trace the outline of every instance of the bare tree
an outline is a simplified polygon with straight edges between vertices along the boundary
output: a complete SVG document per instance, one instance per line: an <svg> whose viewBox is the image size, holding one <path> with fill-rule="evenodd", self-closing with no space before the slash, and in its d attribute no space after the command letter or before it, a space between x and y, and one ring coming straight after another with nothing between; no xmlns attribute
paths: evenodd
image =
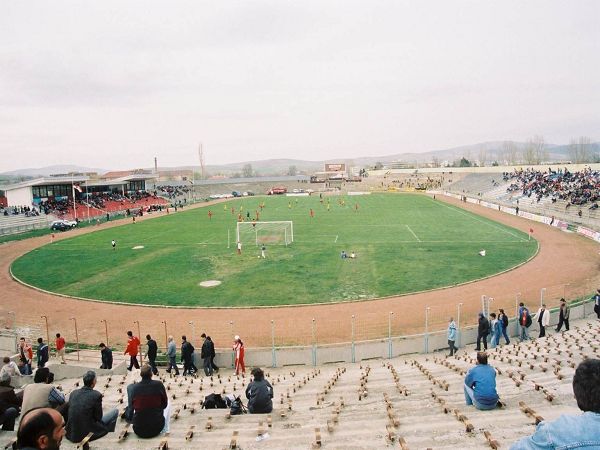
<svg viewBox="0 0 600 450"><path fill-rule="evenodd" d="M298 170L296 165L290 165L288 168L288 172L286 173L290 176L295 176L298 174Z"/></svg>
<svg viewBox="0 0 600 450"><path fill-rule="evenodd" d="M543 136L535 135L534 137L528 140L523 150L523 159L524 163L537 165L542 163L546 157L545 142Z"/></svg>
<svg viewBox="0 0 600 450"><path fill-rule="evenodd" d="M247 163L242 168L242 176L245 178L250 178L254 176L254 172L251 164Z"/></svg>
<svg viewBox="0 0 600 450"><path fill-rule="evenodd" d="M593 158L593 155L591 143L591 138L584 136L579 137L571 139L569 147L569 153L571 162L576 163L585 163L592 162Z"/></svg>
<svg viewBox="0 0 600 450"><path fill-rule="evenodd" d="M479 159L479 165L480 167L484 167L486 165L487 157L488 159L487 151L485 147L486 146L481 146L479 150L478 161Z"/></svg>
<svg viewBox="0 0 600 450"><path fill-rule="evenodd" d="M503 152L505 160L509 165L516 165L519 161L519 154L518 149L516 145L513 141L505 141L503 144Z"/></svg>

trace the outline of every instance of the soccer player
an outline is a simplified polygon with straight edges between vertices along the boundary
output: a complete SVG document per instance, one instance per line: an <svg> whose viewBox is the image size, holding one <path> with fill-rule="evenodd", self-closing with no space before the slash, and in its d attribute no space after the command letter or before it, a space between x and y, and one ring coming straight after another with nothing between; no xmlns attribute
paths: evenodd
<svg viewBox="0 0 600 450"><path fill-rule="evenodd" d="M310 208L310 213L309 213L310 215L311 220L314 216L314 212L312 208Z"/></svg>
<svg viewBox="0 0 600 450"><path fill-rule="evenodd" d="M359 204L357 203L355 203L355 212L358 212L359 206Z"/></svg>
<svg viewBox="0 0 600 450"><path fill-rule="evenodd" d="M242 243L239 241L237 241L237 251L238 255L241 255L242 249Z"/></svg>
<svg viewBox="0 0 600 450"><path fill-rule="evenodd" d="M213 214L211 210L208 211L208 216L209 220L212 220L212 216Z"/></svg>
<svg viewBox="0 0 600 450"><path fill-rule="evenodd" d="M262 244L261 249L261 256L264 260L266 258L265 254L266 248L264 244Z"/></svg>
<svg viewBox="0 0 600 450"><path fill-rule="evenodd" d="M111 244L114 251L116 248L116 240L113 239L111 242Z"/></svg>

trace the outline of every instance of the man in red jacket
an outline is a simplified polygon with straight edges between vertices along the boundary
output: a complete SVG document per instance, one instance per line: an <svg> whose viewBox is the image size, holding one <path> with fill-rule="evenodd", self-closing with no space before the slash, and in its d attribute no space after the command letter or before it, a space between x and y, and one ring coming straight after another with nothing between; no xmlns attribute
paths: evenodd
<svg viewBox="0 0 600 450"><path fill-rule="evenodd" d="M140 367L137 359L137 355L139 351L140 341L138 337L133 335L132 330L127 332L128 337L128 341L126 349L124 354L129 354L130 358L130 364L127 370L131 371L133 366L137 369L141 368Z"/></svg>

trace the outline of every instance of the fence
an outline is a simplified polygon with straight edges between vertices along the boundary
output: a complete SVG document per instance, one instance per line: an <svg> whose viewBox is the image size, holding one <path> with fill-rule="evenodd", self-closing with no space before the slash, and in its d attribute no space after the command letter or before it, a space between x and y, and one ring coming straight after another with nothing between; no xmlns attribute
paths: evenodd
<svg viewBox="0 0 600 450"><path fill-rule="evenodd" d="M262 354L260 362L270 365L284 364L288 361L306 360L306 364L319 364L324 358L330 361L357 361L374 352L382 357L390 357L406 352L428 352L445 344L445 334L450 318L455 320L459 330L467 330L476 324L479 311L492 312L502 308L514 323L519 302L525 302L532 314L536 312L542 302L556 315L560 299L565 297L570 305L582 308L582 317L593 312L593 308L590 304L593 290L600 279L588 279L581 285L564 284L548 286L539 290L525 290L507 295L492 297L482 294L479 298L459 303L433 306L422 305L421 312L406 315L400 307L386 313L353 314L347 317L323 317L301 322L293 317L271 319L257 311L252 326L258 333L248 334L247 353ZM18 316L14 311L0 311L0 326L13 332L17 337L24 337L34 344L39 336L53 345L55 333L59 332L68 340L67 349L72 352L87 348L97 349L97 344L102 341L114 349L123 349L125 330L119 329L117 335L111 325L111 318L98 318L92 322L70 317L70 329L60 328L51 315L38 317ZM223 355L220 362L224 366L232 365L231 354L228 346L239 328L234 320L206 323L199 320L188 320L186 326L175 327L166 320L144 323L134 319L129 328L144 341L144 336L149 333L156 339L161 349L165 350L167 337L186 335L199 351L201 327L210 328L213 340ZM517 334L517 326L511 325L510 333ZM458 344L463 345L459 336ZM375 346L378 350L368 349Z"/></svg>

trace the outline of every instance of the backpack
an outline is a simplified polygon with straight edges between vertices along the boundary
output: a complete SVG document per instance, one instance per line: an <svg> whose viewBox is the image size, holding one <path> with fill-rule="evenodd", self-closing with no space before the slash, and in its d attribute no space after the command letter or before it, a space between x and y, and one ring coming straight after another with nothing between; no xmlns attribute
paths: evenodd
<svg viewBox="0 0 600 450"><path fill-rule="evenodd" d="M526 310L525 313L526 314L525 323L526 328L529 328L532 324L532 319L531 315L530 315L528 310Z"/></svg>
<svg viewBox="0 0 600 450"><path fill-rule="evenodd" d="M218 394L213 393L206 396L204 402L202 406L203 409L223 409L227 408L227 404L225 400Z"/></svg>
<svg viewBox="0 0 600 450"><path fill-rule="evenodd" d="M507 314L503 314L502 319L502 323L504 328L507 328L509 324L509 321L507 316L505 315Z"/></svg>
<svg viewBox="0 0 600 450"><path fill-rule="evenodd" d="M246 409L241 400L239 396L235 398L231 404L230 410L230 414L233 415L240 415L245 413Z"/></svg>

